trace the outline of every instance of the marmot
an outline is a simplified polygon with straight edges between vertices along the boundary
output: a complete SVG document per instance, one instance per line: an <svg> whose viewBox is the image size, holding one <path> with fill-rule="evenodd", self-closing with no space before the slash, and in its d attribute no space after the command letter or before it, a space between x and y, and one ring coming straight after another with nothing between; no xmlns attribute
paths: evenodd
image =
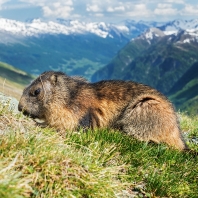
<svg viewBox="0 0 198 198"><path fill-rule="evenodd" d="M163 142L180 150L187 150L188 148L182 137L177 116L172 105L165 96L156 90L146 85L130 81L110 80L91 83L81 78L75 77L70 77L61 72L48 71L43 73L27 87L24 90L18 106L19 111L23 111L24 115L29 115L30 117L44 120L46 124L59 130L75 130L80 127L87 128L112 128L120 130L142 141L152 141L158 143Z"/></svg>

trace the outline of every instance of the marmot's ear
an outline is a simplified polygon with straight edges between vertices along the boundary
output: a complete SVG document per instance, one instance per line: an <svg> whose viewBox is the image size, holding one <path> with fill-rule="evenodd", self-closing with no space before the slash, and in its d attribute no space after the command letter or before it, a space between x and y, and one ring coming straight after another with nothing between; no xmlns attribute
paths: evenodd
<svg viewBox="0 0 198 198"><path fill-rule="evenodd" d="M51 83L54 85L56 84L57 80L57 75L53 74L50 78Z"/></svg>

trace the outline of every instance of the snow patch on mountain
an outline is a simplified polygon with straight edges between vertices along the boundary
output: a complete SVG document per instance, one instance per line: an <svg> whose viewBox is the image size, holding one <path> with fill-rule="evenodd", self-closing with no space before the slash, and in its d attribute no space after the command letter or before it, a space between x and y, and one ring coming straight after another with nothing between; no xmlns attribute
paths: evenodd
<svg viewBox="0 0 198 198"><path fill-rule="evenodd" d="M177 34L178 31L174 30L176 31L173 30L171 31L164 31L165 36L166 35L170 35Z"/></svg>
<svg viewBox="0 0 198 198"><path fill-rule="evenodd" d="M151 45L153 40L158 39L164 36L165 36L164 32L157 28L153 27L149 29L145 32L145 33L134 39L132 39L132 41L136 39L141 39L145 40Z"/></svg>
<svg viewBox="0 0 198 198"><path fill-rule="evenodd" d="M148 39L153 39L155 37L160 37L164 36L163 30L162 32L160 29L156 28L151 28L145 33L145 37Z"/></svg>

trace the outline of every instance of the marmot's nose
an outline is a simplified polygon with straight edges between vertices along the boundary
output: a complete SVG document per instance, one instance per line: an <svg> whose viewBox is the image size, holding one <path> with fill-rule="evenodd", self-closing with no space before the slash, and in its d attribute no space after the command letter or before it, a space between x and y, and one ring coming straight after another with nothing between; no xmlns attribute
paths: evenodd
<svg viewBox="0 0 198 198"><path fill-rule="evenodd" d="M18 110L21 111L23 110L23 107L19 102L18 106Z"/></svg>

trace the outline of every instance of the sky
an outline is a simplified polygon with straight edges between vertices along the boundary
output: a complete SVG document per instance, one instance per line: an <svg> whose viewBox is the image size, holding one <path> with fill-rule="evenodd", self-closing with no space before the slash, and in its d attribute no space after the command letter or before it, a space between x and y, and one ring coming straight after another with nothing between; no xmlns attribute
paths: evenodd
<svg viewBox="0 0 198 198"><path fill-rule="evenodd" d="M58 18L66 19L71 20L76 20L90 22L99 22L99 21L116 23L127 19L139 21L139 20L150 21L168 21L176 19L182 19L186 20L198 18L198 1L196 0L130 0L0 0L0 17L5 18L12 19L20 21L25 21L29 20L33 18L39 18L43 20L54 20Z"/></svg>

